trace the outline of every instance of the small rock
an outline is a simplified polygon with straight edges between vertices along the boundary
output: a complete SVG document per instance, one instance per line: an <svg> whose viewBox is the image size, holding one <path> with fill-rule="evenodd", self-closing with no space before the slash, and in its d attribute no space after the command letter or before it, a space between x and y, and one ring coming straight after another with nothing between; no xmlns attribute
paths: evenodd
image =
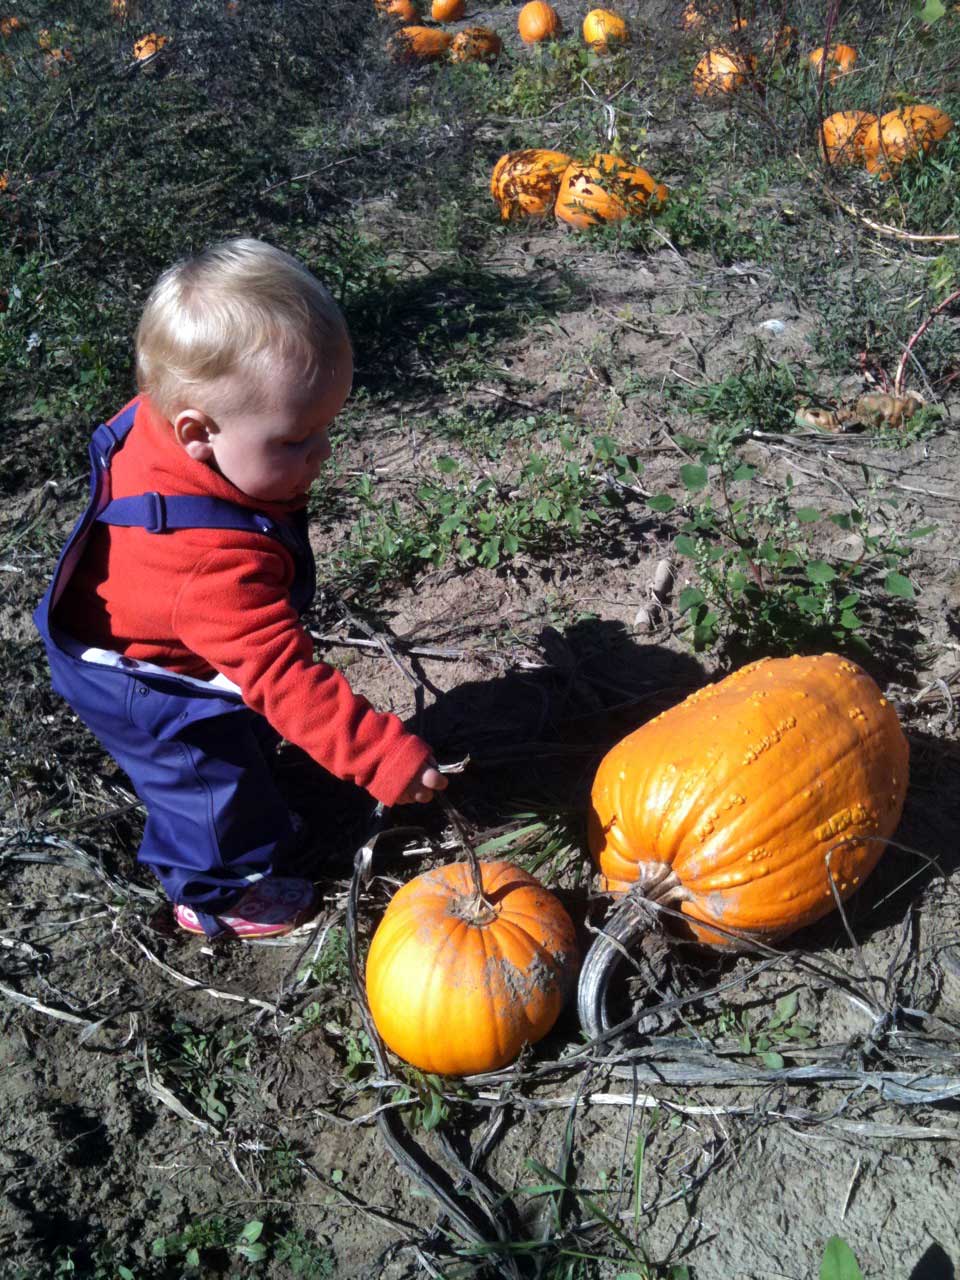
<svg viewBox="0 0 960 1280"><path fill-rule="evenodd" d="M634 619L634 626L637 630L649 632L655 630L659 624L659 610L656 606L652 607L641 605L638 609Z"/></svg>
<svg viewBox="0 0 960 1280"><path fill-rule="evenodd" d="M775 335L779 335L783 333L787 326L785 322L779 319L770 319L760 323L757 327L761 330Z"/></svg>
<svg viewBox="0 0 960 1280"><path fill-rule="evenodd" d="M670 560L661 560L657 565L654 572L652 583L652 589L654 594L661 603L669 599L672 592L674 581L674 570Z"/></svg>

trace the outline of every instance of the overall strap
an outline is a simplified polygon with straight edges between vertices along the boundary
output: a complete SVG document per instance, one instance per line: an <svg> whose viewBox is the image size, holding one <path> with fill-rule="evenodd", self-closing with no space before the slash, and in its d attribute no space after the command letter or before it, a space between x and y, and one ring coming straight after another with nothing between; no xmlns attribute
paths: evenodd
<svg viewBox="0 0 960 1280"><path fill-rule="evenodd" d="M97 516L97 520L110 525L142 528L151 534L193 528L227 529L281 536L278 523L263 513L241 507L227 500L204 496L164 495L157 492L150 492L111 500Z"/></svg>
<svg viewBox="0 0 960 1280"><path fill-rule="evenodd" d="M134 422L137 407L139 402L135 400L128 407L109 422L100 424L91 435L90 447L91 460L99 463L102 468L108 466L113 454L122 445Z"/></svg>

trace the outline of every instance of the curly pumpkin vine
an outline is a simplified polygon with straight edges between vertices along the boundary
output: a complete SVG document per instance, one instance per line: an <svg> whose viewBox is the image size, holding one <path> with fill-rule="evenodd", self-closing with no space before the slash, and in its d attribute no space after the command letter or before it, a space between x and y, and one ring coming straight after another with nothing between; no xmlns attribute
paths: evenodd
<svg viewBox="0 0 960 1280"><path fill-rule="evenodd" d="M699 691L623 739L601 761L592 790L588 842L608 890L628 895L613 911L582 966L578 1002L582 1025L594 1037L606 1028L605 991L616 960L646 926L637 900L673 908L698 942L727 950L774 942L821 918L858 888L874 868L901 815L908 779L908 746L895 711L866 672L841 656L829 655L760 660Z"/></svg>

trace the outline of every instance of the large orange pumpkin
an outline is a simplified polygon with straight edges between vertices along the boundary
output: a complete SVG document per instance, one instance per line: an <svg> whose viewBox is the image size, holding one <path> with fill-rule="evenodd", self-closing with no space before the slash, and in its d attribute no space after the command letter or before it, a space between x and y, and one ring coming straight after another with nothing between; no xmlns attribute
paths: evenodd
<svg viewBox="0 0 960 1280"><path fill-rule="evenodd" d="M452 22L460 20L465 15L465 7L464 0L432 0L431 15L434 21L441 22Z"/></svg>
<svg viewBox="0 0 960 1280"><path fill-rule="evenodd" d="M563 173L555 205L555 215L559 220L580 229L617 222L663 204L668 196L667 188L654 180L648 172L614 155L597 152L587 165L572 162Z"/></svg>
<svg viewBox="0 0 960 1280"><path fill-rule="evenodd" d="M729 50L718 48L709 50L698 62L693 73L693 85L695 93L700 96L717 96L734 92L748 83L752 69L749 57Z"/></svg>
<svg viewBox="0 0 960 1280"><path fill-rule="evenodd" d="M448 865L426 873L407 883L394 895L373 937L366 963L366 991L373 1019L386 1044L400 1057L425 1071L443 1074L469 1074L496 1069L513 1060L525 1044L538 1041L551 1030L574 983L578 954L574 927L562 904L532 876L507 862L479 863L484 900L478 903L470 868L465 864Z"/></svg>
<svg viewBox="0 0 960 1280"><path fill-rule="evenodd" d="M629 31L625 20L614 12L606 9L599 8L590 11L584 19L582 26L583 40L596 52L605 54L619 45L629 43Z"/></svg>
<svg viewBox="0 0 960 1280"><path fill-rule="evenodd" d="M133 50L133 56L135 60L142 61L152 57L161 51L168 42L167 36L151 32L134 43Z"/></svg>
<svg viewBox="0 0 960 1280"><path fill-rule="evenodd" d="M501 216L504 221L543 216L553 210L563 173L570 164L571 156L556 151L537 149L527 149L502 155L493 169L490 187L492 196L500 205Z"/></svg>
<svg viewBox="0 0 960 1280"><path fill-rule="evenodd" d="M700 940L722 947L731 941L707 926L712 923L765 940L780 938L828 913L835 905L831 879L841 900L853 893L873 869L900 818L908 781L908 745L894 710L869 675L854 663L833 654L761 660L698 692L625 738L602 759L592 791L588 842L609 889L622 892L633 884L677 905Z"/></svg>
<svg viewBox="0 0 960 1280"><path fill-rule="evenodd" d="M809 62L814 71L819 74L825 58L830 67L828 78L831 83L835 83L840 76L851 71L857 59L857 50L851 46L843 44L832 45L825 53L824 47L820 47L812 51L809 55Z"/></svg>
<svg viewBox="0 0 960 1280"><path fill-rule="evenodd" d="M393 60L402 62L425 61L433 61L445 56L448 52L453 39L452 34L439 28L414 25L400 27L387 43L388 53Z"/></svg>
<svg viewBox="0 0 960 1280"><path fill-rule="evenodd" d="M892 175L892 169L897 167L905 160L927 152L953 128L953 120L938 108L923 104L892 110L874 121L865 132L862 147L866 169L887 181Z"/></svg>
<svg viewBox="0 0 960 1280"><path fill-rule="evenodd" d="M518 18L518 31L523 42L530 44L547 40L559 34L561 30L560 18L553 6L543 0L530 0L521 8Z"/></svg>
<svg viewBox="0 0 960 1280"><path fill-rule="evenodd" d="M490 29L480 26L475 26L462 29L454 37L450 47L450 59L455 62L467 62L471 61L492 62L499 56L502 50L502 41L499 35Z"/></svg>
<svg viewBox="0 0 960 1280"><path fill-rule="evenodd" d="M877 117L870 112L858 110L835 112L823 120L820 150L827 163L834 166L842 166L864 162L864 142L870 127L877 122Z"/></svg>

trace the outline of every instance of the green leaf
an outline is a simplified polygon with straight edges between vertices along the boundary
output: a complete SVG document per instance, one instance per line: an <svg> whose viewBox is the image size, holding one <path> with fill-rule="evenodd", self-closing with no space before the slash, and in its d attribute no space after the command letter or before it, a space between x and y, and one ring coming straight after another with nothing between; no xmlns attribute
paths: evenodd
<svg viewBox="0 0 960 1280"><path fill-rule="evenodd" d="M131 1269L121 1264L117 1264L117 1274L120 1280L136 1280L135 1274Z"/></svg>
<svg viewBox="0 0 960 1280"><path fill-rule="evenodd" d="M252 1220L244 1226L240 1236L240 1240L250 1243L256 1242L262 1234L264 1225L262 1221Z"/></svg>
<svg viewBox="0 0 960 1280"><path fill-rule="evenodd" d="M702 590L694 587L686 587L680 593L678 599L678 609L681 614L686 612L695 606L704 602L706 598Z"/></svg>
<svg viewBox="0 0 960 1280"><path fill-rule="evenodd" d="M852 592L836 602L839 609L849 609L854 607L860 602L860 593L856 592Z"/></svg>
<svg viewBox="0 0 960 1280"><path fill-rule="evenodd" d="M832 514L827 518L840 528L849 531L853 526L853 520L849 514Z"/></svg>
<svg viewBox="0 0 960 1280"><path fill-rule="evenodd" d="M779 1054L775 1052L766 1052L761 1055L761 1060L764 1066L772 1070L779 1070L783 1069L785 1062L784 1058Z"/></svg>
<svg viewBox="0 0 960 1280"><path fill-rule="evenodd" d="M798 522L804 524L812 524L820 519L820 512L813 508L805 507L797 510L795 514Z"/></svg>
<svg viewBox="0 0 960 1280"><path fill-rule="evenodd" d="M742 464L733 471L732 478L735 481L749 481L756 473L756 468L746 464Z"/></svg>
<svg viewBox="0 0 960 1280"><path fill-rule="evenodd" d="M708 477L707 467L699 464L685 464L680 467L680 476L685 488L692 491L698 491L706 485Z"/></svg>
<svg viewBox="0 0 960 1280"><path fill-rule="evenodd" d="M460 465L456 458L446 455L442 455L436 459L436 465L438 470L443 474L451 474L459 470Z"/></svg>
<svg viewBox="0 0 960 1280"><path fill-rule="evenodd" d="M256 1262L263 1261L266 1257L268 1252L266 1244L256 1243L254 1244L237 1245L236 1252L250 1262Z"/></svg>
<svg viewBox="0 0 960 1280"><path fill-rule="evenodd" d="M851 609L843 611L840 617L840 625L847 630L855 631L861 629L864 625L863 620Z"/></svg>
<svg viewBox="0 0 960 1280"><path fill-rule="evenodd" d="M648 507L656 512L665 513L672 511L676 505L675 501L670 495L664 494L651 496L647 501Z"/></svg>
<svg viewBox="0 0 960 1280"><path fill-rule="evenodd" d="M908 539L917 539L928 536L930 534L937 531L939 526L933 525L930 525L909 531L904 536Z"/></svg>
<svg viewBox="0 0 960 1280"><path fill-rule="evenodd" d="M857 1263L855 1256L847 1243L838 1236L832 1236L827 1242L820 1268L820 1280L863 1280L862 1273Z"/></svg>
<svg viewBox="0 0 960 1280"><path fill-rule="evenodd" d="M784 1023L789 1021L797 1014L799 1002L797 993L793 992L782 997L776 1002L775 1011L769 1022L769 1027L772 1029L780 1026Z"/></svg>
<svg viewBox="0 0 960 1280"><path fill-rule="evenodd" d="M187 1266L198 1268L200 1264L200 1253L198 1247L191 1247L186 1252L184 1256L184 1260Z"/></svg>
<svg viewBox="0 0 960 1280"><path fill-rule="evenodd" d="M908 578L898 572L891 572L886 576L884 583L886 590L892 595L896 597L911 600L915 598L914 587Z"/></svg>
<svg viewBox="0 0 960 1280"><path fill-rule="evenodd" d="M808 580L817 584L825 584L834 580L837 576L836 572L826 561L811 561L806 566L806 575Z"/></svg>
<svg viewBox="0 0 960 1280"><path fill-rule="evenodd" d="M675 548L679 554L691 557L695 557L697 550L697 545L694 539L685 534L680 534L675 538L674 543Z"/></svg>
<svg viewBox="0 0 960 1280"><path fill-rule="evenodd" d="M936 22L943 18L946 13L946 8L942 0L926 0L919 9L919 15L922 21L926 24L931 24Z"/></svg>

